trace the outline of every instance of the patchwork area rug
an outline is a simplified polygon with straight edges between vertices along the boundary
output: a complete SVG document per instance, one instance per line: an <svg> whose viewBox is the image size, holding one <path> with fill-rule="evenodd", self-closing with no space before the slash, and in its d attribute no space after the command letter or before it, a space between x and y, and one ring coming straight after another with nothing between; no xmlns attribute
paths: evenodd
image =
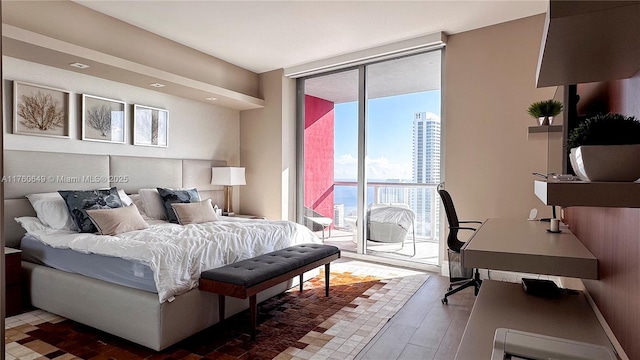
<svg viewBox="0 0 640 360"><path fill-rule="evenodd" d="M97 330L40 310L33 311L6 319L5 333L6 359L159 359L353 359L357 354L428 278L427 274L402 270L390 271L381 267L365 268L366 263L359 264L341 263L332 264L330 297L324 297L324 277L323 273L304 284L304 290L300 293L297 287L259 304L258 331L256 341L251 341L249 334L249 312L245 311L229 318L223 326L216 325L161 352L156 352Z"/></svg>

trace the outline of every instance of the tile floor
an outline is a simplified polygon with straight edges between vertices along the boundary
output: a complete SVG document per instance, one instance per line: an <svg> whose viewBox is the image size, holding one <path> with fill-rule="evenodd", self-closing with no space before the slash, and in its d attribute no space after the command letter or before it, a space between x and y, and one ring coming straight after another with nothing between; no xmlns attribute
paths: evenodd
<svg viewBox="0 0 640 360"><path fill-rule="evenodd" d="M383 278L380 285L376 285L363 293L364 297L360 297L351 302L357 307L344 307L337 313L327 320L329 327L323 334L311 332L305 340L311 341L310 345L303 349L290 347L274 359L281 360L294 360L305 359L316 360L331 359L346 360L353 359L402 307L420 287L430 275L425 273L351 260L335 264L335 269L340 271L349 272L355 275L368 275Z"/></svg>
<svg viewBox="0 0 640 360"><path fill-rule="evenodd" d="M354 359L369 342L388 324L390 319L400 310L428 278L439 276L422 272L346 259L332 263L332 271L348 273L358 276L382 279L352 301L348 306L344 306L302 337L293 345L276 355L274 359L338 359L343 360ZM29 339L28 333L36 329L39 324L61 322L66 319L38 310L6 319L5 335L6 359L72 359L76 357L38 339ZM179 357L174 353L166 357L158 357L158 353L152 357L168 359L175 358L196 359L211 358L205 354L200 355L178 350Z"/></svg>

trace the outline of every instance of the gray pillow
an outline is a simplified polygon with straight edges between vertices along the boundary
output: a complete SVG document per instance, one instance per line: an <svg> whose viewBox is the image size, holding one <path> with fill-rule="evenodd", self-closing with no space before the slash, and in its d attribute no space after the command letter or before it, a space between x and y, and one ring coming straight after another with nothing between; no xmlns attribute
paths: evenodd
<svg viewBox="0 0 640 360"><path fill-rule="evenodd" d="M200 201L200 197L198 192L196 188L190 189L179 189L157 188L159 194L162 200L165 210L166 215L168 220L173 223L179 223L176 215L171 205L174 203L189 203L196 202Z"/></svg>
<svg viewBox="0 0 640 360"><path fill-rule="evenodd" d="M85 210L94 209L109 209L122 207L122 202L118 194L118 188L115 187L105 190L76 191L72 190L68 191L62 190L58 192L62 197L73 220L78 229L78 232L89 233L94 233L98 231Z"/></svg>

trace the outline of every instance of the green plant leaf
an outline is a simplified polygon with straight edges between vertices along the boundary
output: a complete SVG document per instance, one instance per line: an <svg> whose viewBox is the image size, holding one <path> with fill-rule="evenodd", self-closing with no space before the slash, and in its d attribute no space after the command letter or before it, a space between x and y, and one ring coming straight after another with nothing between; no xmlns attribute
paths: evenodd
<svg viewBox="0 0 640 360"><path fill-rule="evenodd" d="M535 102L530 105L527 110L528 114L535 118L555 116L559 114L563 109L563 105L561 102L551 99L549 100Z"/></svg>
<svg viewBox="0 0 640 360"><path fill-rule="evenodd" d="M610 114L599 114L592 117L588 118L571 131L567 140L567 145L569 149L584 145L617 145L640 144L640 121L634 117L629 117L619 114L608 113Z"/></svg>

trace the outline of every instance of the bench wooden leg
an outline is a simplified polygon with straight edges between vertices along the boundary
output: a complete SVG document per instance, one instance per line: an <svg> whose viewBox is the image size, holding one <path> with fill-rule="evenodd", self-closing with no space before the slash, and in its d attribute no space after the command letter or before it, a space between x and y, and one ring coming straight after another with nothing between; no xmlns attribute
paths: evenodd
<svg viewBox="0 0 640 360"><path fill-rule="evenodd" d="M301 293L303 290L303 274L300 274L299 277L299 289Z"/></svg>
<svg viewBox="0 0 640 360"><path fill-rule="evenodd" d="M325 294L327 298L329 295L329 288L330 270L330 263L326 263L328 264L325 264Z"/></svg>
<svg viewBox="0 0 640 360"><path fill-rule="evenodd" d="M256 295L252 295L251 297L250 295L250 312L251 340L255 340L256 336L257 318L257 302Z"/></svg>
<svg viewBox="0 0 640 360"><path fill-rule="evenodd" d="M219 322L222 324L225 318L225 297L226 296L218 294L219 312Z"/></svg>

